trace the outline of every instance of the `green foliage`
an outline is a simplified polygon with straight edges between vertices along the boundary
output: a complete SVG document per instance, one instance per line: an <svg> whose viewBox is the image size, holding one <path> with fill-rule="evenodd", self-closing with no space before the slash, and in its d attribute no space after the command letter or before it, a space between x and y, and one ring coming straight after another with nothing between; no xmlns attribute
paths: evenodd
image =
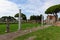
<svg viewBox="0 0 60 40"><path fill-rule="evenodd" d="M25 14L21 13L21 16L23 20L26 20L27 19ZM15 17L19 17L19 13L15 14L14 18Z"/></svg>
<svg viewBox="0 0 60 40"><path fill-rule="evenodd" d="M40 20L41 22L42 16L43 15L38 16L37 14L37 16L33 15L31 17L30 15L30 20Z"/></svg>
<svg viewBox="0 0 60 40"><path fill-rule="evenodd" d="M6 21L6 19L10 20L11 21L16 20L14 17L10 16L2 16L1 19L2 21Z"/></svg>
<svg viewBox="0 0 60 40"><path fill-rule="evenodd" d="M56 5L55 5L48 8L45 12L47 14L52 14L60 12L60 4Z"/></svg>
<svg viewBox="0 0 60 40"><path fill-rule="evenodd" d="M36 20L36 16L35 15L31 15L33 16L30 16L30 20Z"/></svg>
<svg viewBox="0 0 60 40"><path fill-rule="evenodd" d="M19 17L19 13L15 14L14 18L15 17Z"/></svg>

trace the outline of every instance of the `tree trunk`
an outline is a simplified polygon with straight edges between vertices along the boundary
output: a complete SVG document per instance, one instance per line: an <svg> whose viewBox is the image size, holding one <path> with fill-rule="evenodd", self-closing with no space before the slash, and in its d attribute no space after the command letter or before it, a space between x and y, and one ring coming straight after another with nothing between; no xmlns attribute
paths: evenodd
<svg viewBox="0 0 60 40"><path fill-rule="evenodd" d="M58 16L56 12L55 15L55 19L56 17L55 21L57 21Z"/></svg>

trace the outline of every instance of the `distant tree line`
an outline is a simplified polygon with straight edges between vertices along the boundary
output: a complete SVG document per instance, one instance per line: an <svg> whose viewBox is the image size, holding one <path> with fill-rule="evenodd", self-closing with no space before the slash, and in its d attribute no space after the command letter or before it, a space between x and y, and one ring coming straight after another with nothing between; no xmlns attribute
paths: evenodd
<svg viewBox="0 0 60 40"><path fill-rule="evenodd" d="M40 22L42 18L42 14L40 15L35 16L37 15L31 15L30 17L30 21L34 20L37 21L39 20ZM27 20L27 18L25 14L21 13L22 20ZM15 14L14 18L15 17L19 17L19 13Z"/></svg>
<svg viewBox="0 0 60 40"><path fill-rule="evenodd" d="M42 16L43 15L38 16L37 14L37 16L33 15L31 17L30 15L30 20L40 20L41 22Z"/></svg>
<svg viewBox="0 0 60 40"><path fill-rule="evenodd" d="M19 13L18 13L13 16L15 17L9 16L2 16L0 19L1 22L6 22L6 18L7 19L11 22L18 21L14 18L16 17L17 19L19 17ZM42 14L40 15L31 15L29 20L32 21L32 20L39 21L37 20L41 21L42 17ZM27 18L25 14L21 13L21 16L22 20L28 21L27 20Z"/></svg>
<svg viewBox="0 0 60 40"><path fill-rule="evenodd" d="M34 22L41 23L42 17L44 15L40 14L42 15L31 15L30 17L30 21Z"/></svg>

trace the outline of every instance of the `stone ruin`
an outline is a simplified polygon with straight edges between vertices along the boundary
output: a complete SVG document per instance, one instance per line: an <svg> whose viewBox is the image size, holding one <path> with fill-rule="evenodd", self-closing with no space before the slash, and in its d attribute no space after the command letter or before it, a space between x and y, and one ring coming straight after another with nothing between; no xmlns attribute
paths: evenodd
<svg viewBox="0 0 60 40"><path fill-rule="evenodd" d="M47 24L51 24L55 23L55 18L56 20L55 16L49 15L48 14L46 21Z"/></svg>
<svg viewBox="0 0 60 40"><path fill-rule="evenodd" d="M51 24L55 26L60 26L60 20L59 22L57 17L57 21L54 20L56 20L55 16L51 15L48 15L46 20L46 24Z"/></svg>

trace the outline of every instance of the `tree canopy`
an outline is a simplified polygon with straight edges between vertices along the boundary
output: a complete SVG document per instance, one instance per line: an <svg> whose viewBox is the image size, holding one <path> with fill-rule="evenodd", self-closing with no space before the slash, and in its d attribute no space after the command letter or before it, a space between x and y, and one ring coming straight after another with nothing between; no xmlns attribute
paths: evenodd
<svg viewBox="0 0 60 40"><path fill-rule="evenodd" d="M27 19L25 14L21 13L22 20L26 20ZM15 17L19 17L19 13L15 14L14 18Z"/></svg>
<svg viewBox="0 0 60 40"><path fill-rule="evenodd" d="M60 4L56 5L55 5L48 8L45 12L45 14L53 14L56 18L56 22L58 17L57 13L59 13L60 11Z"/></svg>
<svg viewBox="0 0 60 40"><path fill-rule="evenodd" d="M30 16L30 20L36 20L36 16L35 15L31 15L33 16Z"/></svg>
<svg viewBox="0 0 60 40"><path fill-rule="evenodd" d="M11 21L13 20L17 20L13 17L11 16L3 16L0 18L4 21L7 19Z"/></svg>
<svg viewBox="0 0 60 40"><path fill-rule="evenodd" d="M37 16L33 15L31 17L30 15L30 20L40 20L41 22L42 16L43 15L38 16L37 14Z"/></svg>
<svg viewBox="0 0 60 40"><path fill-rule="evenodd" d="M59 5L55 5L48 8L45 12L47 14L52 14L60 12L60 3Z"/></svg>

